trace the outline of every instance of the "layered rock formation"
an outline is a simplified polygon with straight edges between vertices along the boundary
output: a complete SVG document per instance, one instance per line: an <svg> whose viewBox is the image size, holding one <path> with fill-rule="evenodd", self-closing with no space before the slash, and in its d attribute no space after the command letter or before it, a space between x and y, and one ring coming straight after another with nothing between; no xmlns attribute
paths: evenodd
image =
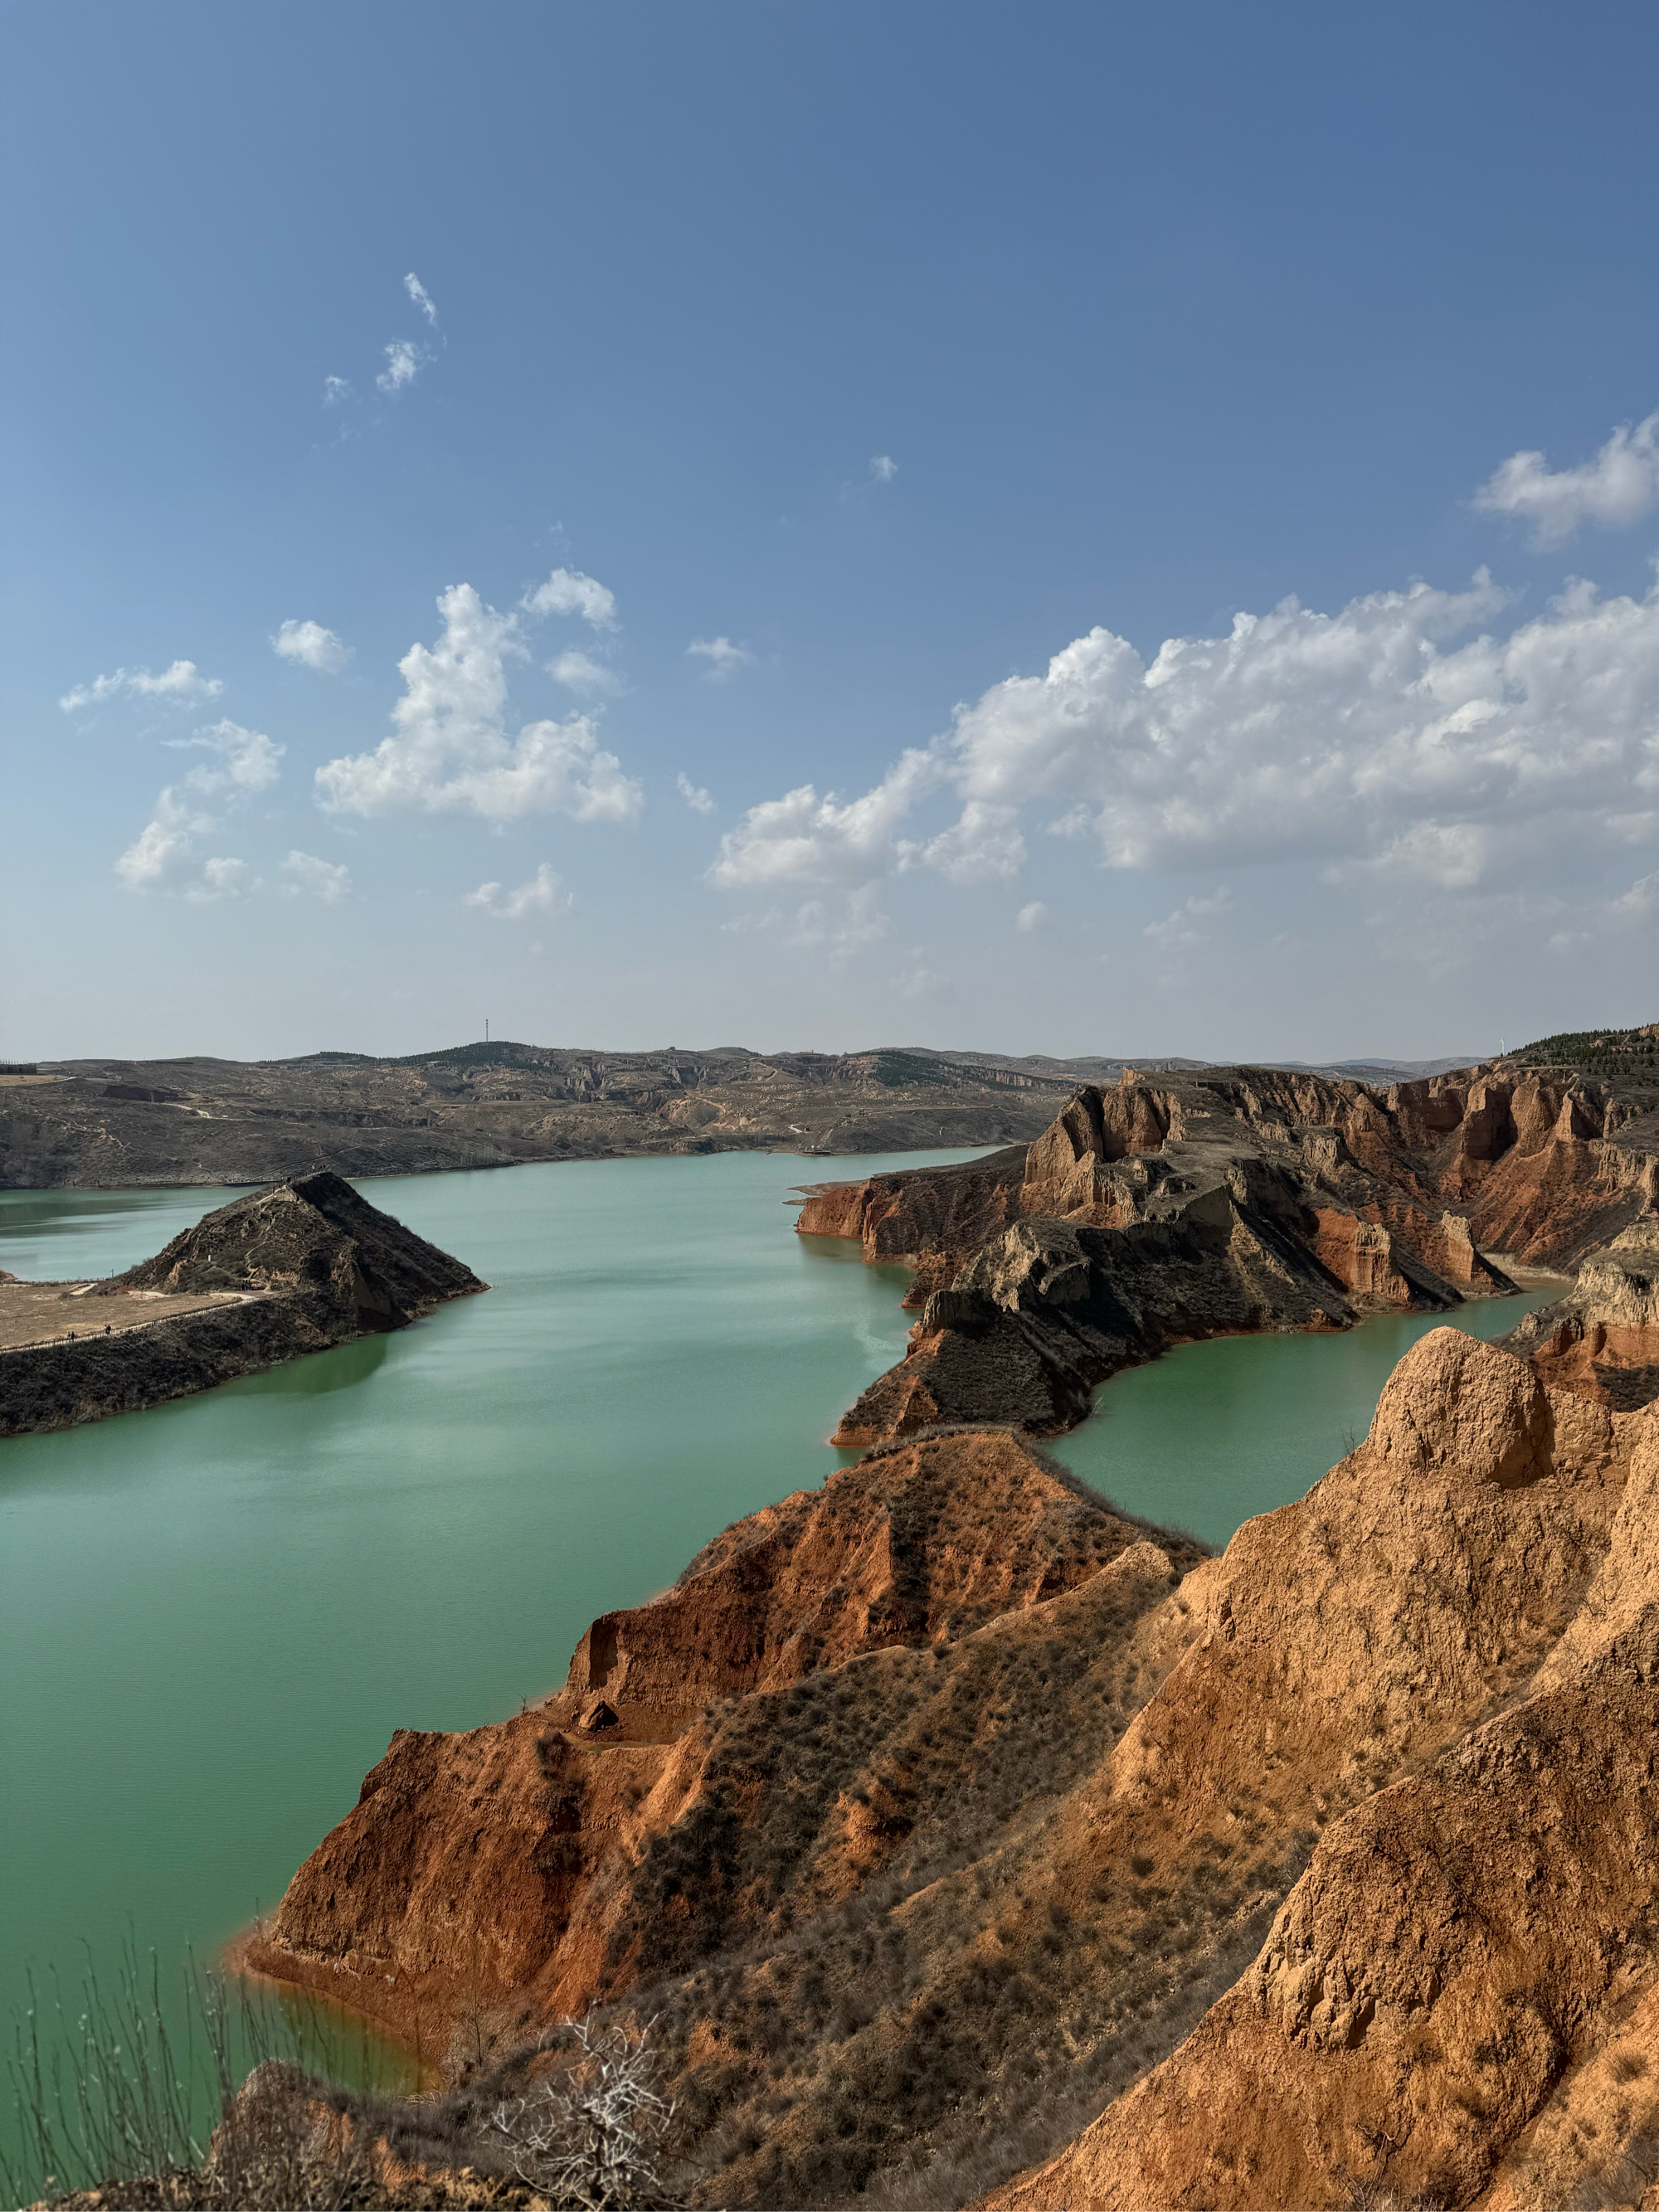
<svg viewBox="0 0 1659 2212"><path fill-rule="evenodd" d="M487 1288L466 1267L365 1200L342 1179L325 1170L230 1202L173 1239L158 1255L105 1282L61 1285L67 1300L61 1332L50 1339L0 1351L0 1436L59 1428L188 1395L295 1356L412 1322L446 1300Z"/></svg>
<svg viewBox="0 0 1659 2212"><path fill-rule="evenodd" d="M1528 1355L1534 1370L1552 1384L1632 1411L1659 1396L1659 1220L1644 1218L1582 1261L1572 1291L1558 1303L1528 1316L1510 1340L1514 1349Z"/></svg>
<svg viewBox="0 0 1659 2212"><path fill-rule="evenodd" d="M264 1970L337 1994L483 2074L539 2024L592 2002L652 2019L700 2148L682 2181L697 2203L932 2204L1206 2206L1559 2203L1590 2168L1641 2154L1649 2102L1630 2087L1659 2057L1655 1683L1659 1681L1659 1411L1627 1413L1541 1382L1516 1355L1441 1328L1400 1364L1364 1443L1298 1503L1246 1525L1213 1561L1124 1522L1001 1432L943 1435L888 1449L720 1538L662 1601L593 1624L555 1702L465 1736L401 1735L246 1954Z"/></svg>
<svg viewBox="0 0 1659 2212"><path fill-rule="evenodd" d="M1152 1079L1131 1073L1113 1090L1085 1085L1033 1144L968 1164L816 1188L799 1215L802 1233L859 1236L868 1258L910 1263L922 1312L904 1363L873 1383L842 1419L836 1441L854 1447L945 1420L1012 1420L1042 1434L1066 1428L1085 1413L1092 1387L1125 1364L1191 1338L1249 1329L1346 1326L1370 1310L1449 1310L1462 1299L1513 1290L1506 1267L1565 1268L1659 1208L1659 1091L1545 1073L1443 1076L1377 1092L1308 1075L1251 1068ZM1625 1333L1583 1356L1634 1372L1652 1360L1638 1321L1608 1320Z"/></svg>

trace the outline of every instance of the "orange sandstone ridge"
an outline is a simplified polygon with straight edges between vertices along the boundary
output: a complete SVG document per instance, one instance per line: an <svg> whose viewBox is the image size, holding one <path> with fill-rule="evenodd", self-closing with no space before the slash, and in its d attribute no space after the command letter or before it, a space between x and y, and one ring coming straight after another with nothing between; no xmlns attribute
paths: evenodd
<svg viewBox="0 0 1659 2212"><path fill-rule="evenodd" d="M587 2006L653 2024L693 2148L677 2184L691 2203L1237 2207L1642 2202L1659 2165L1659 1408L1650 1402L1655 1158L1627 1088L1462 1078L1382 1094L1252 1073L1080 1094L1028 1152L818 1193L801 1223L934 1268L915 1367L941 1389L1028 1394L1116 1298L1135 1358L1267 1285L1276 1316L1342 1324L1395 1278L1425 1304L1504 1275L1483 1249L1581 1269L1575 1287L1507 1349L1436 1328L1395 1369L1365 1442L1297 1503L1244 1525L1220 1559L1115 1513L1006 1425L913 1431L718 1537L661 1599L593 1623L558 1697L506 1723L453 1736L403 1733L242 1954L252 1967L345 1998L486 2093L499 2068L542 2026ZM1328 1258L1370 1251L1388 1270L1340 1279Z"/></svg>

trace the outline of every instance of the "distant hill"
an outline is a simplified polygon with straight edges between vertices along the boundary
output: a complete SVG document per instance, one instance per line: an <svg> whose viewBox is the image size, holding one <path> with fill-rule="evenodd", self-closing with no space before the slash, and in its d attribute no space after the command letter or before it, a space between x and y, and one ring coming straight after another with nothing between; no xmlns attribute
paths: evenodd
<svg viewBox="0 0 1659 2212"><path fill-rule="evenodd" d="M1570 1066L1597 1073L1650 1073L1659 1067L1659 1022L1633 1027L1560 1033L1539 1040L1507 1056L1528 1066Z"/></svg>

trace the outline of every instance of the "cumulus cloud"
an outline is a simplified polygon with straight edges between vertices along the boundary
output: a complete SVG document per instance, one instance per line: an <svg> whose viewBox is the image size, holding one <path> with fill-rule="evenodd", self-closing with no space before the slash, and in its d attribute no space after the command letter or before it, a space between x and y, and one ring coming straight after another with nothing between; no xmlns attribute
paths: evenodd
<svg viewBox="0 0 1659 2212"><path fill-rule="evenodd" d="M806 785L751 807L724 837L709 877L717 885L859 884L927 866L963 884L1007 879L1024 858L1019 820L1027 807L1042 808L1053 831L1097 841L1104 866L1136 871L1311 861L1339 881L1383 874L1468 887L1547 854L1554 863L1659 841L1659 587L1644 597L1601 598L1591 584L1576 583L1534 619L1493 635L1507 599L1483 572L1461 593L1419 586L1358 599L1332 616L1286 601L1267 616L1237 615L1226 637L1169 639L1150 661L1105 628L1096 629L1055 655L1043 675L1008 678L957 711L950 732L905 754L869 792L848 800ZM957 818L929 836L912 818L945 800Z"/></svg>
<svg viewBox="0 0 1659 2212"><path fill-rule="evenodd" d="M706 664L704 672L708 680L717 682L728 681L741 667L752 664L755 656L750 650L721 635L710 639L694 639L686 648L688 657L701 658Z"/></svg>
<svg viewBox="0 0 1659 2212"><path fill-rule="evenodd" d="M350 897L352 888L349 868L342 864L331 864L320 858L296 849L291 850L282 865L283 894L292 896L312 896L326 904L337 904Z"/></svg>
<svg viewBox="0 0 1659 2212"><path fill-rule="evenodd" d="M338 405L353 396L353 387L349 380L332 374L324 377L324 405L328 406Z"/></svg>
<svg viewBox="0 0 1659 2212"><path fill-rule="evenodd" d="M495 919L511 921L567 913L574 901L549 863L543 862L534 877L509 891L500 882L487 882L465 896L464 903L487 913Z"/></svg>
<svg viewBox="0 0 1659 2212"><path fill-rule="evenodd" d="M1591 460L1575 468L1551 471L1543 452L1526 449L1510 456L1474 496L1475 507L1529 523L1534 544L1542 548L1561 544L1588 521L1610 527L1629 526L1659 506L1659 411L1633 427L1621 424Z"/></svg>
<svg viewBox="0 0 1659 2212"><path fill-rule="evenodd" d="M677 787L682 799L687 805L698 813L707 815L715 811L715 802L708 790L694 785L683 770L677 777Z"/></svg>
<svg viewBox="0 0 1659 2212"><path fill-rule="evenodd" d="M612 592L584 573L561 568L554 570L544 582L526 593L520 604L523 610L537 617L576 615L595 629L610 630L617 627L616 599Z"/></svg>
<svg viewBox="0 0 1659 2212"><path fill-rule="evenodd" d="M203 677L191 659L176 659L157 675L146 669L120 669L69 690L58 702L61 710L71 714L122 696L181 704L196 704L217 697L223 689L222 680Z"/></svg>
<svg viewBox="0 0 1659 2212"><path fill-rule="evenodd" d="M439 319L435 305L430 295L416 274L410 271L404 277L404 288L410 301L424 315L429 325L435 326Z"/></svg>
<svg viewBox="0 0 1659 2212"><path fill-rule="evenodd" d="M429 356L425 349L413 341L399 339L392 342L383 349L387 366L376 377L377 388L387 394L395 393L413 382Z"/></svg>
<svg viewBox="0 0 1659 2212"><path fill-rule="evenodd" d="M1016 917L1016 930L1022 933L1031 933L1040 929L1048 917L1048 908L1042 902L1032 902L1020 908Z"/></svg>
<svg viewBox="0 0 1659 2212"><path fill-rule="evenodd" d="M621 689L621 683L615 672L578 649L568 649L548 665L548 672L560 683L573 690L599 694L614 693Z"/></svg>
<svg viewBox="0 0 1659 2212"><path fill-rule="evenodd" d="M270 642L278 656L319 672L335 673L343 669L350 657L350 650L334 632L312 620L290 619L283 621Z"/></svg>
<svg viewBox="0 0 1659 2212"><path fill-rule="evenodd" d="M328 811L369 815L399 811L470 813L497 823L533 813L562 812L580 821L631 821L641 810L641 787L599 743L596 725L589 715L528 723L509 736L507 662L526 654L520 615L491 609L470 584L447 589L437 601L444 628L434 647L414 644L399 664L406 690L393 709L394 731L374 751L332 759L315 772L319 800ZM542 612L532 594L525 609Z"/></svg>
<svg viewBox="0 0 1659 2212"><path fill-rule="evenodd" d="M892 482L898 472L898 465L891 457L884 454L872 457L869 464L869 474L873 482L884 484Z"/></svg>
<svg viewBox="0 0 1659 2212"><path fill-rule="evenodd" d="M117 879L133 890L169 890L199 901L242 896L258 886L248 864L232 856L198 857L201 843L221 826L221 807L239 806L276 781L283 749L264 735L223 720L191 739L179 741L180 750L204 750L210 757L159 793L150 821L114 864Z"/></svg>

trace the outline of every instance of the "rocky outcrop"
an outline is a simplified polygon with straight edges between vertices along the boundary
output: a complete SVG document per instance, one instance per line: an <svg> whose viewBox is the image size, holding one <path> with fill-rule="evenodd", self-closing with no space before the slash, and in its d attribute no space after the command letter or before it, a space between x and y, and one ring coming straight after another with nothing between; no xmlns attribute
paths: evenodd
<svg viewBox="0 0 1659 2212"><path fill-rule="evenodd" d="M405 1327L444 1301L487 1288L468 1268L365 1200L341 1178L325 1170L231 1201L174 1238L157 1256L107 1281L74 1286L76 1317L88 1331L0 1352L0 1436L59 1428L163 1402L368 1334ZM143 1298L171 1300L190 1292L215 1299L210 1304L145 1323ZM106 1316L118 1326L101 1334Z"/></svg>
<svg viewBox="0 0 1659 2212"><path fill-rule="evenodd" d="M949 1280L956 1269L983 1241L1018 1215L1027 1153L1014 1146L960 1166L887 1172L856 1183L810 1185L795 1226L799 1234L858 1238L868 1262L907 1265L916 1273L916 1285L907 1303L920 1304L928 1290Z"/></svg>
<svg viewBox="0 0 1659 2212"><path fill-rule="evenodd" d="M1093 1387L1121 1366L1192 1338L1249 1329L1345 1327L1367 1310L1449 1310L1465 1297L1503 1295L1516 1287L1503 1262L1560 1268L1633 1224L1659 1221L1659 1092L1539 1073L1446 1075L1379 1092L1286 1071L1249 1069L1181 1074L1155 1083L1132 1070L1111 1090L1085 1085L1024 1154L816 1189L800 1216L802 1231L860 1237L867 1258L903 1261L917 1270L910 1302L924 1306L903 1363L872 1384L843 1418L836 1441L854 1447L945 1420L1007 1420L1049 1434L1084 1417ZM1646 1340L1623 1337L1611 1356L1634 1374Z"/></svg>
<svg viewBox="0 0 1659 2212"><path fill-rule="evenodd" d="M1622 1410L1633 1410L1659 1397L1659 1222L1644 1218L1582 1262L1573 1290L1564 1299L1528 1316L1508 1340L1551 1386L1572 1391Z"/></svg>

